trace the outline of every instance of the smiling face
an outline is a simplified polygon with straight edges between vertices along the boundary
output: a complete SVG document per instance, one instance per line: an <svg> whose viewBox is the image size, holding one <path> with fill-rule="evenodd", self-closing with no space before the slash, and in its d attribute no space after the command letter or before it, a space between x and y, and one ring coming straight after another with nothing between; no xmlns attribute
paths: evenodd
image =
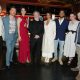
<svg viewBox="0 0 80 80"><path fill-rule="evenodd" d="M10 11L10 15L15 16L16 14L16 9L15 8L11 8Z"/></svg>
<svg viewBox="0 0 80 80"><path fill-rule="evenodd" d="M40 13L36 11L33 13L34 18L38 18L39 20L40 16Z"/></svg>
<svg viewBox="0 0 80 80"><path fill-rule="evenodd" d="M59 15L60 17L61 18L65 17L65 12L64 11L60 11Z"/></svg>
<svg viewBox="0 0 80 80"><path fill-rule="evenodd" d="M79 20L80 20L80 11L77 15Z"/></svg>
<svg viewBox="0 0 80 80"><path fill-rule="evenodd" d="M51 19L51 14L49 13L47 13L46 16L47 19Z"/></svg>
<svg viewBox="0 0 80 80"><path fill-rule="evenodd" d="M0 5L0 14L2 11L2 7Z"/></svg>
<svg viewBox="0 0 80 80"><path fill-rule="evenodd" d="M21 14L24 15L26 14L26 12L25 8L22 8L21 10Z"/></svg>
<svg viewBox="0 0 80 80"><path fill-rule="evenodd" d="M70 13L70 19L71 21L76 20L76 15L72 13L71 15Z"/></svg>

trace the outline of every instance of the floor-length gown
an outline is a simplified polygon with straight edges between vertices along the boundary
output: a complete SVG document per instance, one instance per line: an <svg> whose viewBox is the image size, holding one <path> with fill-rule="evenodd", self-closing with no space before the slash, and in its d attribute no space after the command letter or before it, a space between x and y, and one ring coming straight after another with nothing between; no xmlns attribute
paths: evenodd
<svg viewBox="0 0 80 80"><path fill-rule="evenodd" d="M70 21L69 24L68 29L69 31L66 35L65 43L64 48L64 56L69 57L75 57L76 46L75 43L75 39L77 27L79 22L77 21L76 20L73 24L72 21Z"/></svg>
<svg viewBox="0 0 80 80"><path fill-rule="evenodd" d="M47 21L44 22L44 33L43 37L42 50L42 57L48 58L52 58L54 51L54 41L56 34L56 26L55 21L50 20L49 24L47 26L47 23L46 25Z"/></svg>
<svg viewBox="0 0 80 80"><path fill-rule="evenodd" d="M18 59L20 63L26 63L28 59L29 62L30 60L30 49L29 38L27 26L28 22L27 24L27 18L22 16L19 18L21 18L20 27L20 31L21 41L19 43L19 52Z"/></svg>

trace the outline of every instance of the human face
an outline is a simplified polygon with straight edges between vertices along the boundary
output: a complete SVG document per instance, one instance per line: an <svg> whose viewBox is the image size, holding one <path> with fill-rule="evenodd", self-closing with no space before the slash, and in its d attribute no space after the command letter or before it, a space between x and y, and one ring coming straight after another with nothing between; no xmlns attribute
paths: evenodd
<svg viewBox="0 0 80 80"><path fill-rule="evenodd" d="M76 20L76 16L74 14L70 14L70 19L71 21Z"/></svg>
<svg viewBox="0 0 80 80"><path fill-rule="evenodd" d="M26 14L26 12L25 8L22 8L21 10L21 14L24 15Z"/></svg>
<svg viewBox="0 0 80 80"><path fill-rule="evenodd" d="M2 7L0 5L0 14L2 11Z"/></svg>
<svg viewBox="0 0 80 80"><path fill-rule="evenodd" d="M10 15L15 16L16 14L16 9L15 8L11 8L10 11Z"/></svg>
<svg viewBox="0 0 80 80"><path fill-rule="evenodd" d="M35 18L39 19L40 17L40 13L38 12L34 12L33 14L34 18Z"/></svg>
<svg viewBox="0 0 80 80"><path fill-rule="evenodd" d="M77 15L79 20L80 20L80 11Z"/></svg>
<svg viewBox="0 0 80 80"><path fill-rule="evenodd" d="M64 11L60 11L59 16L61 17L59 18L63 18L65 15Z"/></svg>
<svg viewBox="0 0 80 80"><path fill-rule="evenodd" d="M47 19L51 19L51 14L47 13L46 16Z"/></svg>

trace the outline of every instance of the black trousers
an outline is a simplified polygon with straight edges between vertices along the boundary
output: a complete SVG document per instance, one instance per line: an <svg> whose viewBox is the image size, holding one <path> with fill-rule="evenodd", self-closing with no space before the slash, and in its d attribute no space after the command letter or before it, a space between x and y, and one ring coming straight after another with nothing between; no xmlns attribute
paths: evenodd
<svg viewBox="0 0 80 80"><path fill-rule="evenodd" d="M3 48L3 43L2 36L0 36L0 71L2 68L4 63L3 58L3 51L2 46Z"/></svg>
<svg viewBox="0 0 80 80"><path fill-rule="evenodd" d="M0 36L0 58L3 52L2 47L3 47L3 43L2 36Z"/></svg>
<svg viewBox="0 0 80 80"><path fill-rule="evenodd" d="M41 60L41 53L42 43L42 39L31 39L30 42L31 40L30 44L31 48L31 62L36 64L40 64Z"/></svg>

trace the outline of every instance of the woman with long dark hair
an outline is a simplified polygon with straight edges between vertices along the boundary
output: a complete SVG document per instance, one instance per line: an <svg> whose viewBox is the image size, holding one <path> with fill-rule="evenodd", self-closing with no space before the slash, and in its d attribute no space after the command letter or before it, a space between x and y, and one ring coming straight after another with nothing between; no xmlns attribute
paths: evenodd
<svg viewBox="0 0 80 80"><path fill-rule="evenodd" d="M23 15L19 16L18 21L18 33L19 47L19 52L18 59L20 63L29 63L30 61L30 46L29 41L28 28L28 18L24 15L26 15L26 11L25 8L21 8L21 14Z"/></svg>
<svg viewBox="0 0 80 80"><path fill-rule="evenodd" d="M75 54L76 48L75 39L77 28L79 21L76 20L76 14L72 13L70 15L70 21L68 27L68 31L66 35L65 43L64 48L64 56L69 57L68 65L69 64L70 64L73 58L74 56L75 58Z"/></svg>
<svg viewBox="0 0 80 80"><path fill-rule="evenodd" d="M44 33L43 38L42 51L42 57L46 58L45 59L45 63L46 61L48 63L51 57L52 58L53 57L54 49L54 41L56 34L56 25L55 21L52 20L52 14L48 12L46 15L47 20L45 21L44 22Z"/></svg>

